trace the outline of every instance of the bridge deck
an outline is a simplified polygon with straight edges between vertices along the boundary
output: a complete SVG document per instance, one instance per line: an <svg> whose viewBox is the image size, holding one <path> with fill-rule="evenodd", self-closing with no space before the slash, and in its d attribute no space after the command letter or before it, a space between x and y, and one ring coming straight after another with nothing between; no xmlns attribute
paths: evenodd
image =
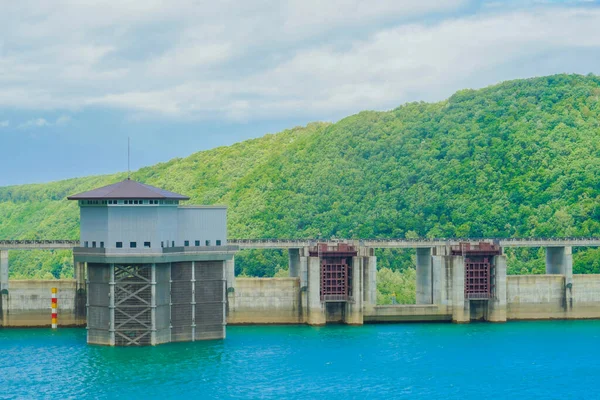
<svg viewBox="0 0 600 400"><path fill-rule="evenodd" d="M232 245L238 245L240 249L290 249L314 246L318 242L325 242L330 244L345 243L372 248L394 248L403 249L426 248L457 245L461 242L477 243L483 241L497 244L503 247L560 247L564 246L581 247L600 247L600 238L504 238L500 239L490 238L469 238L467 239L367 239L358 240L350 239L328 240L304 239L232 239L227 242ZM65 249L71 249L79 246L79 240L0 240L0 250Z"/></svg>

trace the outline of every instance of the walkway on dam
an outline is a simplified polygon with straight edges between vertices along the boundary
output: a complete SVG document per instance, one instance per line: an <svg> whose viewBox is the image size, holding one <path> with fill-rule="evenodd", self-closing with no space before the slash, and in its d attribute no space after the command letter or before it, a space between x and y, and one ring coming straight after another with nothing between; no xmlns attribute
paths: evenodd
<svg viewBox="0 0 600 400"><path fill-rule="evenodd" d="M319 243L326 243L332 245L339 243L345 243L372 248L404 248L408 249L427 248L442 246L454 246L464 242L473 243L485 242L497 244L501 247L561 247L565 246L578 247L600 247L600 238L586 238L462 238L440 239L336 239L332 240L318 239L234 239L228 240L228 245L237 245L241 249L293 249L313 246ZM80 241L76 240L0 240L0 250L25 250L42 249L46 250L63 249L70 249L80 246Z"/></svg>

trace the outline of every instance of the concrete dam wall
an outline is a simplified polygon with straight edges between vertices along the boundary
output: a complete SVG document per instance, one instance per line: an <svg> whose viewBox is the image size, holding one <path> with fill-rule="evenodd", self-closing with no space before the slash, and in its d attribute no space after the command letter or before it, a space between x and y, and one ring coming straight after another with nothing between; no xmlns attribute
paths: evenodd
<svg viewBox="0 0 600 400"><path fill-rule="evenodd" d="M600 318L600 275L573 275L571 288L566 284L564 275L525 275L521 276L506 276L506 320L553 319L577 319ZM227 324L300 324L308 322L308 307L306 291L302 290L299 278L236 278L236 289L228 292ZM50 321L51 287L58 287L58 326L85 326L85 314L81 315L81 293L77 293L75 280L16 280L10 282L10 292L1 296L1 327L50 327ZM453 321L453 307L450 300L438 305L392 305L364 307L364 323L419 321Z"/></svg>
<svg viewBox="0 0 600 400"><path fill-rule="evenodd" d="M227 320L228 324L297 324L306 322L306 297L300 289L300 278L237 278L235 291L228 293L228 315Z"/></svg>
<svg viewBox="0 0 600 400"><path fill-rule="evenodd" d="M85 313L85 294L77 293L75 280L10 280L10 292L0 296L1 326L6 327L51 327L51 288L57 288L58 314L58 322L60 326L85 326L86 322Z"/></svg>
<svg viewBox="0 0 600 400"><path fill-rule="evenodd" d="M561 275L526 275L522 276L507 276L507 319L519 320L524 319L575 319L600 318L600 275L572 275L573 282L570 288L565 282L565 277Z"/></svg>

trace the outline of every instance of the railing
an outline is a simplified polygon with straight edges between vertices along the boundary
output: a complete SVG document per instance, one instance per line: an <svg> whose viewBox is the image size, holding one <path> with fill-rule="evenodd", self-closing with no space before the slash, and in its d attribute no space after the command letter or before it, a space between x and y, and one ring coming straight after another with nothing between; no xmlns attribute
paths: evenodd
<svg viewBox="0 0 600 400"><path fill-rule="evenodd" d="M418 238L414 239L400 238L336 239L236 239L228 240L228 244L244 247L274 247L287 248L313 246L319 243L333 244L338 243L349 243L360 246L373 247L394 245L410 247L414 245L426 246L455 245L461 242L485 242L497 244L501 246L523 245L544 247L546 243L566 244L571 243L578 243L582 246L587 245L600 246L600 237L529 237L527 238ZM43 239L37 240L29 239L27 240L0 240L0 247L9 249L28 248L35 246L50 248L57 245L57 248L76 247L80 244L80 240L49 240Z"/></svg>
<svg viewBox="0 0 600 400"><path fill-rule="evenodd" d="M51 245L54 244L69 244L75 246L81 242L78 240L0 240L0 245L19 245L34 244L32 245L47 244Z"/></svg>

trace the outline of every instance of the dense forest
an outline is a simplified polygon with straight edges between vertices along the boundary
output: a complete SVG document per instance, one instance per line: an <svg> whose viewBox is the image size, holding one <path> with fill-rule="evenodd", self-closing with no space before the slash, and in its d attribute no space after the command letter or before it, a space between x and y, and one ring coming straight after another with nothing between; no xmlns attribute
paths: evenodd
<svg viewBox="0 0 600 400"><path fill-rule="evenodd" d="M232 145L140 169L131 178L191 196L191 203L229 205L229 234L230 238L433 237L529 237L600 236L600 76L559 75L506 82L478 90L463 90L438 103L409 103L387 112L364 111L333 124L316 123ZM69 179L53 183L0 188L0 238L22 239L45 238L73 239L78 237L78 206L65 200L65 196L124 179L124 174ZM70 274L68 253L54 252L51 257L35 252L24 254L16 252L10 256L12 277L58 277ZM389 302L391 293L402 293L413 271L414 253L394 254L380 251L381 302ZM257 252L238 255L238 273L253 276L284 275L288 256L283 252ZM543 249L509 252L509 273L543 273ZM574 273L600 272L600 251L583 249L575 255Z"/></svg>

